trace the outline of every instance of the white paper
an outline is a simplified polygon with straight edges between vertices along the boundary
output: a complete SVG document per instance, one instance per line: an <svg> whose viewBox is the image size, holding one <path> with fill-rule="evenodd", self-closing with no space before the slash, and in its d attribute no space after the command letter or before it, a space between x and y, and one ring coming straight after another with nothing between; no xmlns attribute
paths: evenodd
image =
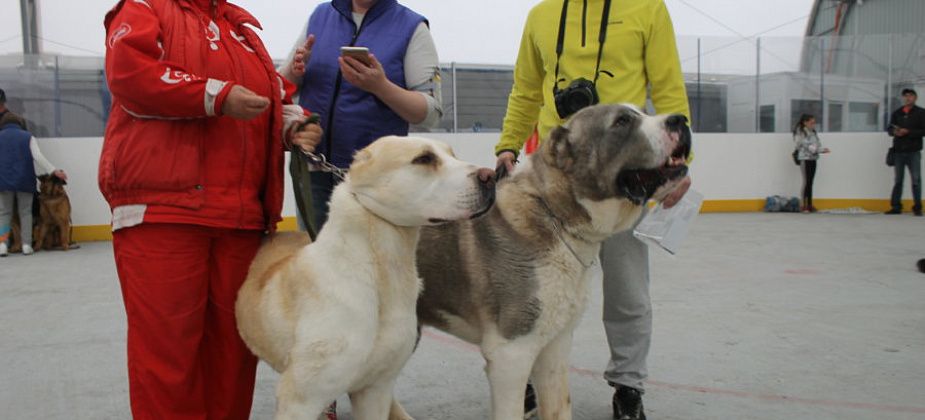
<svg viewBox="0 0 925 420"><path fill-rule="evenodd" d="M634 229L634 235L642 240L656 245L673 255L677 253L689 230L690 225L699 213L703 202L703 195L691 188L675 206L668 209L664 208L661 203L655 206Z"/></svg>

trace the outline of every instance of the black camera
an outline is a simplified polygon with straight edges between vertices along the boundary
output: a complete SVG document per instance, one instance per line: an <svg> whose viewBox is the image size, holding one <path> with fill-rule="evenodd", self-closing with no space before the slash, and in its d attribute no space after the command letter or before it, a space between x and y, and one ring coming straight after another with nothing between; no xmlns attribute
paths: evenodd
<svg viewBox="0 0 925 420"><path fill-rule="evenodd" d="M556 109L560 118L564 119L568 117L581 109L599 103L599 97L595 87L595 83L584 78L579 78L570 83L565 89L559 90L557 85L553 91Z"/></svg>

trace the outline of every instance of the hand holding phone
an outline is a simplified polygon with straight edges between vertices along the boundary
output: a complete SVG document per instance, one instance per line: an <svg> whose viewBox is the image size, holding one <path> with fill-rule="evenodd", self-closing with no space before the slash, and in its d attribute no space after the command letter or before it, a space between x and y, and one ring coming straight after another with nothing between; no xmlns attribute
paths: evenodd
<svg viewBox="0 0 925 420"><path fill-rule="evenodd" d="M367 65L370 64L369 49L365 47L345 46L341 48L341 57L350 57L362 62Z"/></svg>
<svg viewBox="0 0 925 420"><path fill-rule="evenodd" d="M360 89L378 96L383 90L395 85L390 82L386 76L383 67L377 60L375 55L369 52L368 48L364 47L341 47L341 56L339 59L339 67L344 80L348 83ZM351 57L353 60L346 59Z"/></svg>

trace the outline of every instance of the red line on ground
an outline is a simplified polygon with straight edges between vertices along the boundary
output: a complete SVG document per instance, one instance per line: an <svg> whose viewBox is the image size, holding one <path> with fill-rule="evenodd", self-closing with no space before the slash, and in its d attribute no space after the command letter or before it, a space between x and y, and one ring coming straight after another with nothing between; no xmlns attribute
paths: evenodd
<svg viewBox="0 0 925 420"><path fill-rule="evenodd" d="M787 274L796 275L818 275L821 273L817 270L813 269L787 269L783 271Z"/></svg>
<svg viewBox="0 0 925 420"><path fill-rule="evenodd" d="M654 387L675 390L717 395L773 402L782 402L808 405L858 409L886 412L925 414L925 407L905 406L821 399L812 399L773 394L763 394L750 392L672 383L654 380L647 380L646 383ZM480 351L478 346L460 340L451 336L431 330L423 330L422 336L452 347L474 352ZM590 378L602 379L600 371L571 366L570 371L578 375Z"/></svg>
<svg viewBox="0 0 925 420"><path fill-rule="evenodd" d="M430 329L424 329L422 332L422 336L439 342L444 344L464 350L475 352L480 352L479 346L466 342L452 336Z"/></svg>

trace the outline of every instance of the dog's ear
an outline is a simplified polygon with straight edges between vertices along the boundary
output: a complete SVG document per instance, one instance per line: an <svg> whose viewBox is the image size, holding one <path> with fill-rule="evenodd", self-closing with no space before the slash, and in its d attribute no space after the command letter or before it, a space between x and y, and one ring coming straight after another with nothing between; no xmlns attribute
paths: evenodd
<svg viewBox="0 0 925 420"><path fill-rule="evenodd" d="M547 164L551 165L564 171L568 171L573 165L575 161L574 151L570 141L570 131L566 128L562 126L558 126L551 131L547 141L549 146L545 148L544 158Z"/></svg>
<svg viewBox="0 0 925 420"><path fill-rule="evenodd" d="M365 166L372 160L372 154L366 147L354 153L352 162L350 166L351 172L355 172Z"/></svg>
<svg viewBox="0 0 925 420"><path fill-rule="evenodd" d="M366 149L361 149L354 154L353 159L353 163L363 163L367 161L372 157L372 153Z"/></svg>

